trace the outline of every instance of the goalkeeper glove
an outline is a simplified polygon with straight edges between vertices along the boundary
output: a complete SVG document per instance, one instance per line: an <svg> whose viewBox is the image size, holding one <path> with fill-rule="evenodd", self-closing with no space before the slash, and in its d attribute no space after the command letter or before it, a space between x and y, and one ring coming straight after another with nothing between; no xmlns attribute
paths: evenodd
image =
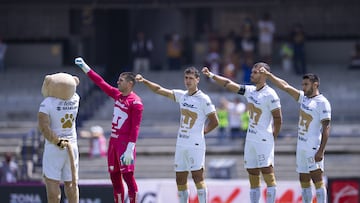
<svg viewBox="0 0 360 203"><path fill-rule="evenodd" d="M81 68L85 73L88 73L91 69L85 62L81 57L79 57L75 59L75 64Z"/></svg>
<svg viewBox="0 0 360 203"><path fill-rule="evenodd" d="M125 165L129 165L133 163L134 161L134 157L133 152L134 154L135 143L131 142L129 142L127 146L127 149L126 150L120 158L121 162Z"/></svg>

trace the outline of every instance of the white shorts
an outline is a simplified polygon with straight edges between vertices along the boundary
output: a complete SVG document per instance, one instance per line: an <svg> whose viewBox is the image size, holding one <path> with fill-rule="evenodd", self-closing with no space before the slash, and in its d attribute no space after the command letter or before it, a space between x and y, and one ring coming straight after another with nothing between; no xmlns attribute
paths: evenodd
<svg viewBox="0 0 360 203"><path fill-rule="evenodd" d="M317 149L311 149L313 148L307 149L300 149L298 148L296 152L296 162L297 166L296 171L299 173L310 173L310 171L313 171L317 169L322 169L320 170L324 171L324 158L323 160L319 162L315 162L315 158L314 158L317 151Z"/></svg>
<svg viewBox="0 0 360 203"><path fill-rule="evenodd" d="M187 147L180 146L176 146L175 156L174 165L174 169L176 172L189 171L196 171L201 169L205 167L205 149L199 149Z"/></svg>
<svg viewBox="0 0 360 203"><path fill-rule="evenodd" d="M244 153L244 167L248 169L257 168L262 168L270 166L274 166L274 144L272 143L260 143L252 141L247 140L245 144Z"/></svg>
<svg viewBox="0 0 360 203"><path fill-rule="evenodd" d="M62 181L71 181L72 179L70 161L68 154L68 152L66 148L62 150L58 147L52 144L46 144L45 147L43 155L42 165L43 169L43 174L48 178L53 180ZM78 150L78 148L75 142L73 145L72 143L73 152L74 156L75 166L78 172L79 155Z"/></svg>

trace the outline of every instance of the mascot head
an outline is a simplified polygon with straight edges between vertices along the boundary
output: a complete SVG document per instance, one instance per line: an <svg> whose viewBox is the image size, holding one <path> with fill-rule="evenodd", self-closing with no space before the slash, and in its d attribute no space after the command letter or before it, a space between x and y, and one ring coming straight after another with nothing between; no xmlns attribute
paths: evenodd
<svg viewBox="0 0 360 203"><path fill-rule="evenodd" d="M54 73L56 74L46 75L42 86L42 95L45 97L53 97L58 98L64 100L68 100L73 96L76 91L76 87L79 83L79 78L75 76L73 76L67 73Z"/></svg>

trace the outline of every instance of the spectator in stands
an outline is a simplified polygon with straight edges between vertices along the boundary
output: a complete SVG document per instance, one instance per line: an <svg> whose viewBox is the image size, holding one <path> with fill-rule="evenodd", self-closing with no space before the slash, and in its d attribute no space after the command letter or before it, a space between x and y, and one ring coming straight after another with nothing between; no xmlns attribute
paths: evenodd
<svg viewBox="0 0 360 203"><path fill-rule="evenodd" d="M133 71L136 73L149 71L151 68L151 60L150 60L152 49L153 51L153 44L151 40L145 37L145 36L144 32L140 31L137 34L136 39L132 42L132 46L131 48L133 56Z"/></svg>
<svg viewBox="0 0 360 203"><path fill-rule="evenodd" d="M256 37L254 33L254 27L252 22L251 19L246 19L242 26L241 39L241 49L243 57L241 57L245 60L248 60L246 59L250 58L254 59L256 44Z"/></svg>
<svg viewBox="0 0 360 203"><path fill-rule="evenodd" d="M105 137L103 128L100 126L92 126L90 129L90 131L85 131L85 130L80 132L80 136L84 138L88 138L90 141L89 156L92 157L106 157L107 153L106 152L107 150L106 137Z"/></svg>
<svg viewBox="0 0 360 203"><path fill-rule="evenodd" d="M259 40L258 47L260 59L261 60L269 64L271 64L272 60L273 38L274 38L275 28L275 23L272 21L270 13L264 13L262 17L258 23Z"/></svg>
<svg viewBox="0 0 360 203"><path fill-rule="evenodd" d="M306 37L305 33L303 29L303 25L300 23L296 23L293 28L292 32L291 33L291 39L293 50L293 65L295 69L295 73L298 75L302 75L306 73L307 71L306 63L305 46Z"/></svg>
<svg viewBox="0 0 360 203"><path fill-rule="evenodd" d="M226 105L224 102L220 101L220 104L218 108L217 109L217 113L219 121L218 132L218 137L219 143L224 143L224 142L227 138L227 132L229 124L229 112L227 108L226 109Z"/></svg>
<svg viewBox="0 0 360 203"><path fill-rule="evenodd" d="M131 203L138 202L137 197L138 187L134 176L136 153L135 147L137 140L143 112L143 105L141 99L133 90L136 82L134 73L128 72L124 72L120 74L117 83L117 88L113 87L103 80L104 79L89 67L82 58L75 58L75 64L79 66L90 79L109 96L114 99L114 110L112 122L112 131L110 137L108 151L108 169L112 183L114 199L115 203L124 203L125 199L123 182L123 178L128 187L128 195Z"/></svg>
<svg viewBox="0 0 360 203"><path fill-rule="evenodd" d="M231 30L227 35L225 38L223 43L222 56L223 59L231 59L233 58L236 51L236 43L235 41L236 35L235 31Z"/></svg>
<svg viewBox="0 0 360 203"><path fill-rule="evenodd" d="M229 119L230 133L230 137L232 140L236 139L245 138L245 133L241 128L242 123L241 122L241 117L243 113L244 113L246 109L246 105L242 102L241 102L240 98L237 97L233 100L235 101L230 101L224 98L223 97L222 102L226 107L229 113Z"/></svg>
<svg viewBox="0 0 360 203"><path fill-rule="evenodd" d="M178 103L179 102L181 115L180 126L178 133L175 154L175 160L176 182L178 190L178 194L180 203L189 203L189 194L187 181L189 172L190 170L197 189L199 203L208 203L207 196L208 196L207 189L204 178L205 150L205 140L204 135L207 134L218 126L218 119L215 107L209 97L197 88L200 81L200 75L197 69L193 67L190 67L184 70L184 82L187 89L186 91L177 89L170 90L163 87L158 84L145 79L142 75L137 75L136 80L142 83L155 93L166 97Z"/></svg>
<svg viewBox="0 0 360 203"><path fill-rule="evenodd" d="M304 74L302 82L302 90L298 90L291 86L284 80L274 75L264 68L260 69L260 70L271 82L294 98L300 105L300 113L298 125L298 135L296 157L297 172L299 173L299 179L302 190L302 198L304 203L312 203L312 198L311 179L314 184L316 189L317 203L327 203L327 194L325 184L323 180L324 166L324 154L327 141L330 133L331 107L329 102L319 91L320 80L318 76L314 74Z"/></svg>
<svg viewBox="0 0 360 203"><path fill-rule="evenodd" d="M289 72L293 70L293 49L291 45L286 41L284 41L281 45L280 50L280 54L282 62L281 61L282 68L285 72Z"/></svg>
<svg viewBox="0 0 360 203"><path fill-rule="evenodd" d="M6 152L4 156L5 160L2 163L0 167L0 183L16 183L19 177L19 171L18 164L12 159L13 157L11 153L10 152Z"/></svg>
<svg viewBox="0 0 360 203"><path fill-rule="evenodd" d="M276 197L276 181L274 171L274 143L280 131L282 120L281 106L279 97L273 89L266 84L266 77L260 73L260 68L265 66L267 70L271 70L267 63L255 63L252 69L251 80L254 85L240 85L222 76L216 75L209 71L207 67L202 69L203 74L214 80L218 85L223 87L232 92L243 95L247 98L248 103L249 117L250 115L249 126L245 142L244 155L244 165L249 175L250 188L250 202L257 203L260 201L261 190L260 175L262 174L267 186L266 202L271 203L275 203Z"/></svg>
<svg viewBox="0 0 360 203"><path fill-rule="evenodd" d="M173 34L167 41L167 55L169 70L179 70L181 69L183 45L179 34Z"/></svg>
<svg viewBox="0 0 360 203"><path fill-rule="evenodd" d="M360 70L360 42L357 42L354 47L354 50L351 57L351 60L349 68L352 69L356 69Z"/></svg>
<svg viewBox="0 0 360 203"><path fill-rule="evenodd" d="M242 63L241 68L243 72L243 84L247 85L252 83L250 79L252 70L253 58L251 57L246 57Z"/></svg>
<svg viewBox="0 0 360 203"><path fill-rule="evenodd" d="M7 44L4 42L3 41L1 37L0 38L0 73L3 72L5 72L6 71L5 62L4 63L7 48Z"/></svg>

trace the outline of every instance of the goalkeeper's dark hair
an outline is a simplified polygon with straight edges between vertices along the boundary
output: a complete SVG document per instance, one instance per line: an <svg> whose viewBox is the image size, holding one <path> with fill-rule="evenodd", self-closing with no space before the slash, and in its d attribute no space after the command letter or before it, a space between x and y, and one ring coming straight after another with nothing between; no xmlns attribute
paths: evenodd
<svg viewBox="0 0 360 203"><path fill-rule="evenodd" d="M200 74L198 70L194 67L189 67L185 69L184 74L194 74L196 78L199 78L200 76Z"/></svg>

